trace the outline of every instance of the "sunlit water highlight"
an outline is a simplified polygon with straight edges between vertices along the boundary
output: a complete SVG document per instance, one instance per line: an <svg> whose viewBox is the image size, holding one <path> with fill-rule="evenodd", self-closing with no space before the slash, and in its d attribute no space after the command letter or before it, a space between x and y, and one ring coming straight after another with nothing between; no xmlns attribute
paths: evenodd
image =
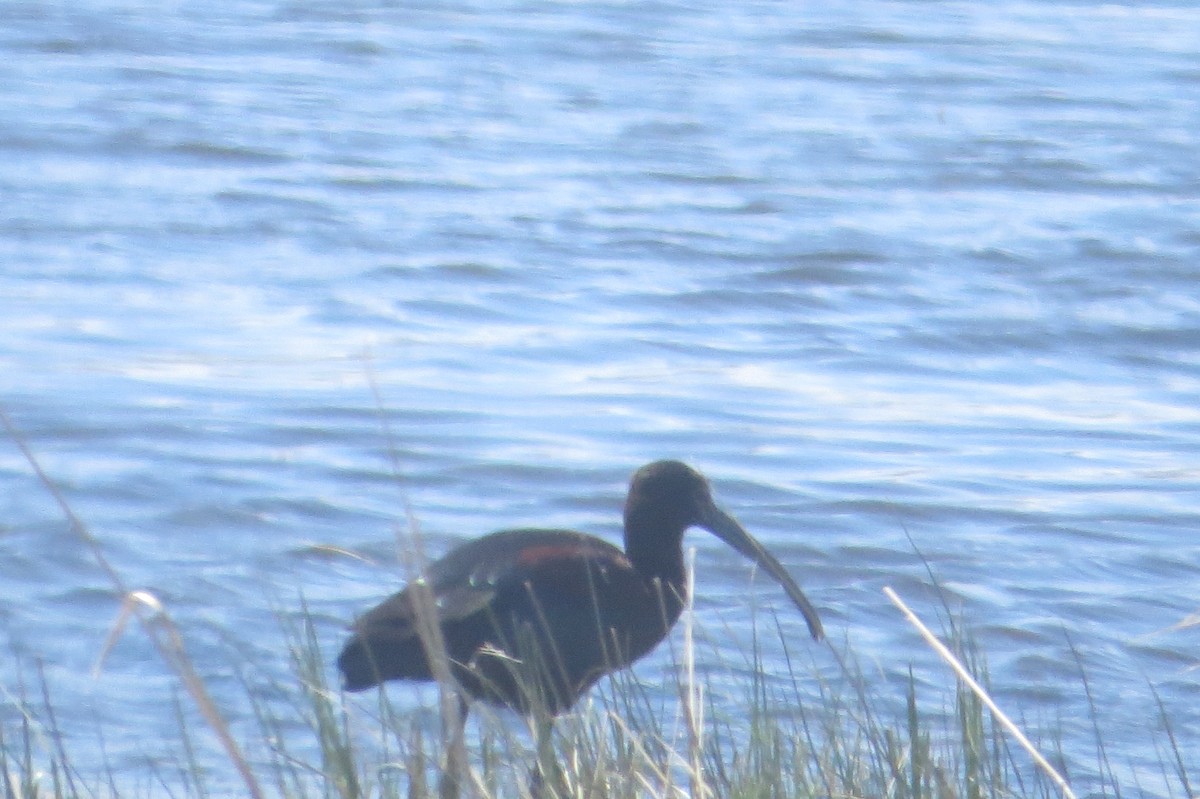
<svg viewBox="0 0 1200 799"><path fill-rule="evenodd" d="M931 615L939 608L922 556L978 636L1002 701L1060 727L1084 784L1096 762L1073 644L1085 664L1110 753L1150 794L1166 791L1146 729L1157 724L1147 684L1156 686L1184 741L1196 742L1197 628L1169 629L1197 609L1200 460L1200 159L1200 13L1191 4L907 3L744 4L296 4L246 1L209 4L8 3L1 11L0 348L4 406L130 585L152 589L175 613L218 697L237 696L229 648L283 673L276 613L307 597L333 650L344 622L401 583L394 533L411 506L432 554L497 527L567 525L615 538L625 480L637 464L680 456L712 476L719 500L777 553L824 612L829 632L894 679L914 660L929 691L949 681L879 593L886 583ZM25 667L42 658L62 713L87 747L97 718L117 769L133 775L176 728L163 706L173 683L139 636L127 636L89 677L118 609L107 584L13 446L0 451L0 628ZM747 568L716 542L699 535L699 627L712 631L713 661L738 662L736 629L748 620ZM665 649L637 667L648 682L673 665ZM369 562L329 556L322 544L359 551ZM765 584L753 603L777 607L780 597ZM15 686L19 668L10 657L2 683Z"/></svg>

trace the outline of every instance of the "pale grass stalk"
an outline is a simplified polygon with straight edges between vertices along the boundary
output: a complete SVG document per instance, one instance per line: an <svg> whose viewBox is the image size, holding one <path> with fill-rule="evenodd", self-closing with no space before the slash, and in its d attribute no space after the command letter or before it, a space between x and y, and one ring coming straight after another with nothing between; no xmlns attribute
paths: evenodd
<svg viewBox="0 0 1200 799"><path fill-rule="evenodd" d="M940 657L949 665L959 678L989 709L1000 723L1030 755L1038 766L1056 783L1067 799L1077 799L1067 782L1029 740L1020 729L998 706L984 689L954 655L929 629L889 586L884 586L883 591L889 599L902 613Z"/></svg>
<svg viewBox="0 0 1200 799"><path fill-rule="evenodd" d="M654 757L645 744L645 734L629 725L627 721L617 714L610 712L606 716L612 724L623 732L640 761L639 767L633 770L632 776L636 778L648 796L661 796L664 790L669 790L670 780L670 765L659 766L655 764Z"/></svg>
<svg viewBox="0 0 1200 799"><path fill-rule="evenodd" d="M1167 629L1172 632L1195 626L1200 625L1200 613L1194 613L1189 615L1176 624Z"/></svg>
<svg viewBox="0 0 1200 799"><path fill-rule="evenodd" d="M58 505L76 536L87 546L94 560L106 574L117 593L130 608L158 653L181 681L242 778L252 799L265 799L265 795L228 726L187 654L180 631L156 599L150 606L157 604L158 611L148 613L143 597L133 595L145 593L130 591L115 568L109 563L98 542L70 506L60 489L50 478L5 411L0 407L0 420L42 484Z"/></svg>
<svg viewBox="0 0 1200 799"><path fill-rule="evenodd" d="M1145 642L1162 635L1176 632L1200 625L1200 611L1186 616L1178 622L1168 627L1150 632L1137 637L1134 640L1140 643ZM1182 670L1186 673L1200 669L1200 663L1195 663Z"/></svg>
<svg viewBox="0 0 1200 799"><path fill-rule="evenodd" d="M452 673L437 613L436 600L424 577L425 560L419 526L407 497L401 494L407 522L407 537L397 526L396 537L409 574L417 632L438 688L442 739L445 750L442 779L439 786L440 799L458 799L464 774L474 780L477 790L483 786L468 766L464 736L466 705ZM399 486L401 482L401 465L396 437L387 417L382 394L368 352L364 356L368 381L386 442L393 476ZM410 546L404 546L406 536Z"/></svg>
<svg viewBox="0 0 1200 799"><path fill-rule="evenodd" d="M468 766L464 735L466 705L459 692L451 667L438 617L435 597L422 572L410 556L406 561L410 574L418 574L409 583L418 635L438 688L442 739L445 752L439 789L440 799L457 799L461 791L461 781L464 776L475 778ZM412 550L419 560L422 549L415 519L409 514L409 537L414 545Z"/></svg>
<svg viewBox="0 0 1200 799"><path fill-rule="evenodd" d="M694 582L696 549L692 547L687 550L686 567L686 594L687 600L683 615L684 639L683 649L685 680L683 695L684 703L683 709L688 731L689 775L691 795L694 799L708 799L712 792L705 779L703 767L703 740L704 706L703 686L696 681L694 631Z"/></svg>

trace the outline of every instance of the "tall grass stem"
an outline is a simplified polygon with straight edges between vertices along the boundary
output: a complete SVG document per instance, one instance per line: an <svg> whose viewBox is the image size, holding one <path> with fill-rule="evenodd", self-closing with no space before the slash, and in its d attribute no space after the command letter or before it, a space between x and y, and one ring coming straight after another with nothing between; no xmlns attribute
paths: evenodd
<svg viewBox="0 0 1200 799"><path fill-rule="evenodd" d="M963 683L990 709L994 716L1030 755L1037 764L1058 785L1066 799L1077 799L1069 784L1037 749L1014 722L1004 713L958 659L929 629L889 586L884 586L883 592L918 631L935 652L949 665Z"/></svg>

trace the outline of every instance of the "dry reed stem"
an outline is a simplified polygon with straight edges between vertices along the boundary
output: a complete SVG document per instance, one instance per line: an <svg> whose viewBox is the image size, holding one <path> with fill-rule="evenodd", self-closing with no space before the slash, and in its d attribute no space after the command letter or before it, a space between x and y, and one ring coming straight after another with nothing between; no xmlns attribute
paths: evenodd
<svg viewBox="0 0 1200 799"><path fill-rule="evenodd" d="M694 582L696 549L692 546L687 550L686 585L685 591L687 599L683 614L685 683L684 690L684 712L688 730L689 772L691 796L697 799L709 799L712 793L705 779L702 760L703 756L704 695L703 686L697 683L695 671L694 622Z"/></svg>
<svg viewBox="0 0 1200 799"><path fill-rule="evenodd" d="M50 478L5 411L0 407L0 421L43 485L58 505L76 536L87 546L94 560L106 574L123 603L123 610L114 632L118 634L126 616L131 614L136 617L156 650L181 681L238 771L253 799L264 799L265 795L225 721L187 654L180 631L158 601L146 592L131 591L103 553L99 543L75 513L58 487Z"/></svg>
<svg viewBox="0 0 1200 799"><path fill-rule="evenodd" d="M438 689L442 740L445 753L439 791L440 799L458 799L463 775L471 778L478 792L482 788L476 776L468 766L464 736L465 726L466 702L454 677L438 617L435 597L424 577L426 561L419 525L407 497L401 492L401 498L405 511L407 526L406 536L398 525L395 532L402 560L408 573L417 632ZM402 472L397 440L386 414L382 393L367 352L365 356L367 378L386 443L393 478L401 485Z"/></svg>
<svg viewBox="0 0 1200 799"><path fill-rule="evenodd" d="M1001 724L1031 756L1035 762L1059 787L1067 799L1077 799L1067 782L1029 740L1015 723L1001 710L984 689L954 655L923 623L889 586L884 586L883 592L918 631L935 652L949 665L956 674L989 709Z"/></svg>

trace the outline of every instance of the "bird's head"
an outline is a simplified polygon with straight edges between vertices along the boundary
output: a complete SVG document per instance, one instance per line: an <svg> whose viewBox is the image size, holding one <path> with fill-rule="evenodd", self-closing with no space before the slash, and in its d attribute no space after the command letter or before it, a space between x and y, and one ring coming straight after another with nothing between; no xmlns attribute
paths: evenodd
<svg viewBox="0 0 1200 799"><path fill-rule="evenodd" d="M805 617L813 638L819 640L823 637L823 629L816 610L778 560L744 529L739 522L716 505L707 480L697 471L679 461L663 460L642 467L633 475L625 508L626 551L632 556L650 551L665 552L669 549L678 559L683 533L691 526L702 527L760 566L778 582Z"/></svg>
<svg viewBox="0 0 1200 799"><path fill-rule="evenodd" d="M633 515L643 514L654 517L655 527L681 534L690 526L704 526L715 506L707 480L698 472L680 461L662 459L639 468L632 478L625 508L626 522Z"/></svg>

